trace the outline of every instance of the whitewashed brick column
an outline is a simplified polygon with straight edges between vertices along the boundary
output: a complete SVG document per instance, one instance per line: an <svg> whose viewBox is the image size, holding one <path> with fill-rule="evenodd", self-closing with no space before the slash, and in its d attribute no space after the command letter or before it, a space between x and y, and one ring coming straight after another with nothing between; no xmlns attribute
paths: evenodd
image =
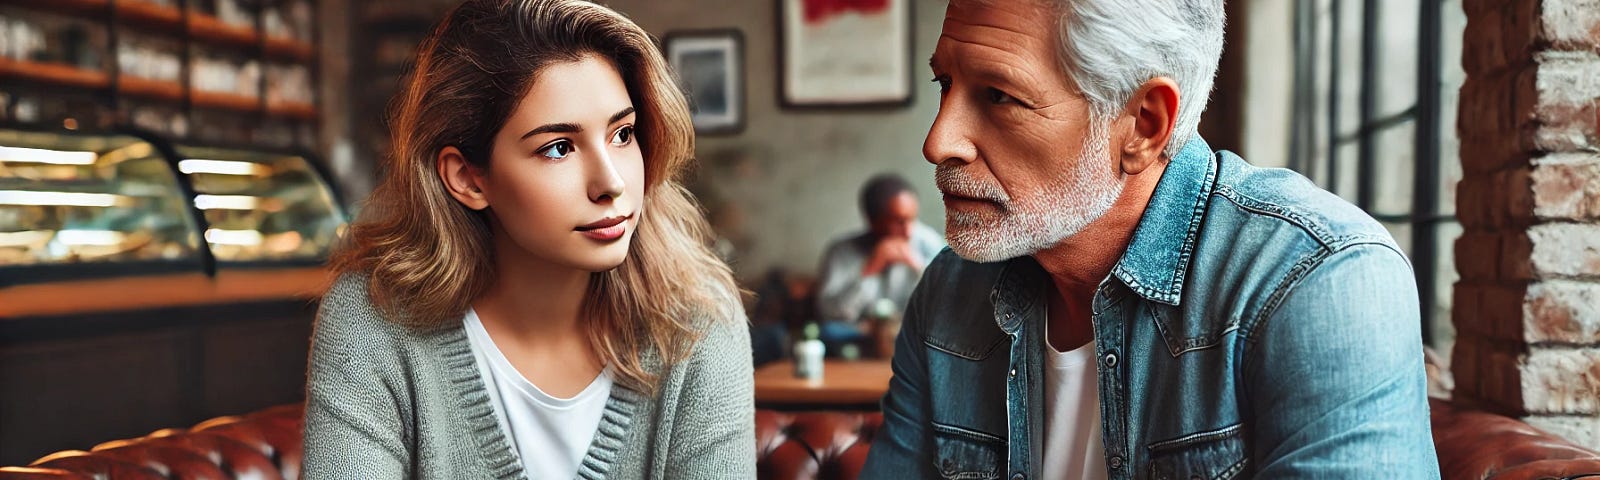
<svg viewBox="0 0 1600 480"><path fill-rule="evenodd" d="M1455 286L1452 320L1458 331L1452 359L1456 399L1525 419L1531 424L1590 447L1600 448L1600 0L1463 0L1468 19L1462 59L1467 79L1461 90L1458 124L1464 175L1458 187L1458 215L1466 232L1456 243L1456 263L1462 279Z"/></svg>

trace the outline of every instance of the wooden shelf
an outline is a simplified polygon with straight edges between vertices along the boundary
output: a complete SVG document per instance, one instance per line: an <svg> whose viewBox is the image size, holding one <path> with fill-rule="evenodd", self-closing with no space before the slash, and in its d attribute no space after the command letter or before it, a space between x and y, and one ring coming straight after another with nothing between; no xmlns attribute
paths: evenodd
<svg viewBox="0 0 1600 480"><path fill-rule="evenodd" d="M316 105L308 103L285 101L268 103L267 112L269 116L283 117L304 120L316 120L319 116L319 112Z"/></svg>
<svg viewBox="0 0 1600 480"><path fill-rule="evenodd" d="M231 110L242 112L260 112L260 103L258 97L221 92L213 92L196 90L191 92L191 102L195 107Z"/></svg>
<svg viewBox="0 0 1600 480"><path fill-rule="evenodd" d="M216 17L196 12L190 12L189 34L193 37L207 43L227 45L246 48L254 47L260 39L254 28L238 26L225 23Z"/></svg>
<svg viewBox="0 0 1600 480"><path fill-rule="evenodd" d="M269 36L264 39L265 54L270 58L293 61L303 63L308 63L314 59L316 55L314 45L290 38Z"/></svg>
<svg viewBox="0 0 1600 480"><path fill-rule="evenodd" d="M65 64L23 61L0 57L0 77L11 78L19 78L34 82L78 88L93 89L106 88L109 84L109 76L104 72L84 69Z"/></svg>
<svg viewBox="0 0 1600 480"><path fill-rule="evenodd" d="M186 21L189 36L197 45L240 49L251 52L252 58L292 62L303 65L312 62L318 56L314 44L288 37L264 36L253 27L230 25L213 16L195 11L185 12L178 7L162 6L147 0L115 0L114 6L111 0L6 0L10 4L38 11L108 22L114 15L118 24L136 27L145 34L181 37ZM183 84L175 81L154 80L124 75L116 79L117 94L180 103L187 97L193 107L228 110L245 113L263 113L269 116L302 120L316 120L321 115L315 104L272 100L263 108L263 97L196 90L185 92ZM79 68L70 64L16 60L0 57L0 80L17 80L51 86L103 91L111 87L111 76L108 72Z"/></svg>
<svg viewBox="0 0 1600 480"><path fill-rule="evenodd" d="M170 81L155 80L129 76L123 76L118 78L118 92L132 96L158 99L176 102L181 102L183 98L182 86L176 82Z"/></svg>

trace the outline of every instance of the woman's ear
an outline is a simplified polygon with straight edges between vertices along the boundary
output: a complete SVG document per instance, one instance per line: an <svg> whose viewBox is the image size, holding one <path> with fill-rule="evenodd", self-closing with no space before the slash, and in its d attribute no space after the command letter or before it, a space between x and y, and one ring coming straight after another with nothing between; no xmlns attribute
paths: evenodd
<svg viewBox="0 0 1600 480"><path fill-rule="evenodd" d="M436 163L438 174L451 196L467 207L474 210L483 210L489 206L486 191L486 180L479 168L469 163L459 149L453 146L448 146L440 150Z"/></svg>

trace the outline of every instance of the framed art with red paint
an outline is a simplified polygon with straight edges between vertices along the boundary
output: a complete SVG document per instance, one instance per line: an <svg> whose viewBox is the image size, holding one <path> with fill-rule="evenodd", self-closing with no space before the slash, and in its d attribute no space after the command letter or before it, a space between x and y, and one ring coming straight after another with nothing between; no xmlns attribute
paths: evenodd
<svg viewBox="0 0 1600 480"><path fill-rule="evenodd" d="M901 106L910 104L912 92L911 57L912 43L912 0L778 0L781 38L780 59L780 102L785 107L830 107Z"/></svg>

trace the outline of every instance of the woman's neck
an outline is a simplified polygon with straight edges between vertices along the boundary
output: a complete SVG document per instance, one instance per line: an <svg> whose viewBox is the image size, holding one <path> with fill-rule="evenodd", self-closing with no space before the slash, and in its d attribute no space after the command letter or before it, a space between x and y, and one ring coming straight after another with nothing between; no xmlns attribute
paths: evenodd
<svg viewBox="0 0 1600 480"><path fill-rule="evenodd" d="M556 264L529 254L502 235L496 235L495 248L495 280L486 292L473 302L474 308L485 321L498 324L500 331L516 337L519 342L541 343L584 332L580 315L592 273L577 268Z"/></svg>
<svg viewBox="0 0 1600 480"><path fill-rule="evenodd" d="M593 348L588 331L590 324L581 314L591 272L553 263L530 254L518 247L501 232L497 232L495 246L496 279L488 290L472 303L480 321L497 348L523 377L543 391L559 398L570 398L591 384L604 368L604 362Z"/></svg>

